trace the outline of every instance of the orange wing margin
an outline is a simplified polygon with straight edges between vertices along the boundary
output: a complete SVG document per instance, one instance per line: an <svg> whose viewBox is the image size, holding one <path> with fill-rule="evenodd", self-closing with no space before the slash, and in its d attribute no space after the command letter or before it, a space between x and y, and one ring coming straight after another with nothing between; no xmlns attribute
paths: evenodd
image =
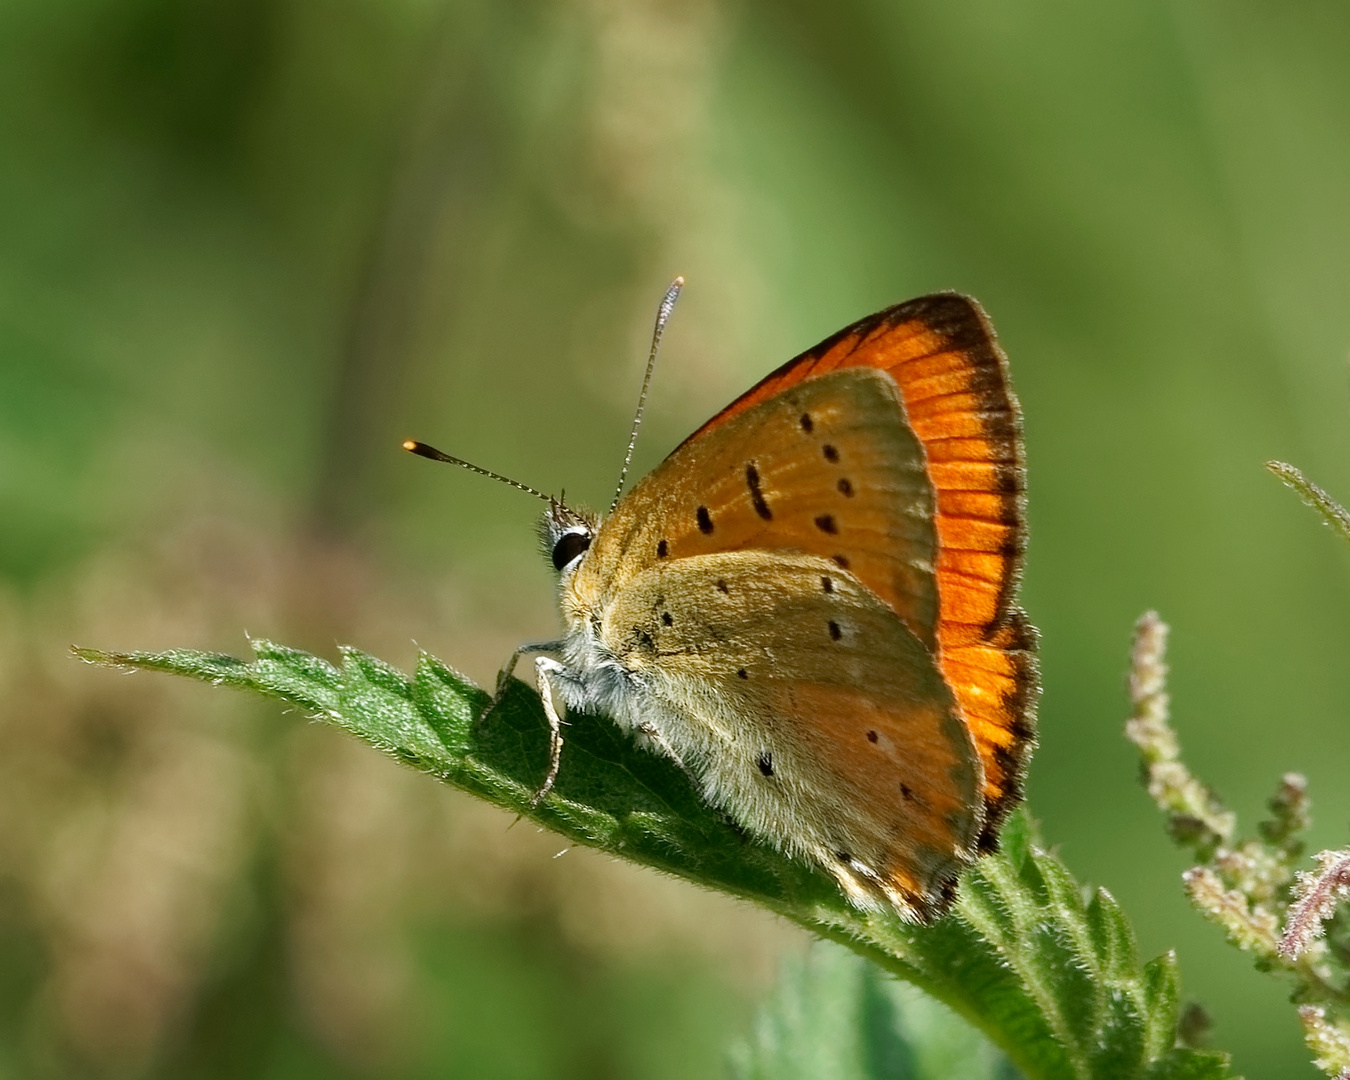
<svg viewBox="0 0 1350 1080"><path fill-rule="evenodd" d="M755 404L813 376L850 366L868 366L887 372L898 384L909 424L923 444L936 497L939 665L961 709L984 766L985 827L980 846L992 850L1000 823L1021 798L1021 784L1034 739L1034 713L1039 690L1035 632L1014 603L1025 547L1025 470L1020 407L1012 391L1007 362L985 313L973 298L943 292L894 306L851 325L772 373L704 425L690 440Z"/></svg>

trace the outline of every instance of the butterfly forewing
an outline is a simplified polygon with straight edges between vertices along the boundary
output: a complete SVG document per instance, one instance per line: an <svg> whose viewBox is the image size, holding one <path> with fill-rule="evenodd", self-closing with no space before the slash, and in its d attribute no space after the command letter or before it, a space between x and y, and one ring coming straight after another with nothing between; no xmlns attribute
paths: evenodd
<svg viewBox="0 0 1350 1080"><path fill-rule="evenodd" d="M753 550L661 560L630 578L602 616L601 639L643 686L643 706L690 759L711 801L731 810L749 830L828 866L855 900L869 907L886 902L922 920L941 910L957 872L973 855L982 820L979 757L933 656L889 606L823 556Z"/></svg>
<svg viewBox="0 0 1350 1080"><path fill-rule="evenodd" d="M896 612L919 640L933 649L938 615L934 566L937 540L932 486L926 474L923 450L905 420L894 382L881 373L861 368L813 379L757 404L699 440L687 442L621 501L600 531L578 577L606 583L614 592L625 588L628 576L657 564L714 552L750 550L802 552L820 556L861 581Z"/></svg>

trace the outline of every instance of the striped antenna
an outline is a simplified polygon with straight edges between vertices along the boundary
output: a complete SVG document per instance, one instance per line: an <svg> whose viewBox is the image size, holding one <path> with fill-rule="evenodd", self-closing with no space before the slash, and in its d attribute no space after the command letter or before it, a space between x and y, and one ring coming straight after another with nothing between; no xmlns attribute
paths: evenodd
<svg viewBox="0 0 1350 1080"><path fill-rule="evenodd" d="M624 462L614 498L609 509L611 514L620 498L633 453L639 428L645 407L649 386L663 333L685 282L683 276L677 276L667 290L658 310L649 354L637 408L633 422Z"/></svg>
<svg viewBox="0 0 1350 1080"><path fill-rule="evenodd" d="M402 442L403 449L411 453L433 460L456 465L476 473L517 488L551 504L555 501L552 497L518 481L506 477L459 458L447 454L427 444L412 439Z"/></svg>

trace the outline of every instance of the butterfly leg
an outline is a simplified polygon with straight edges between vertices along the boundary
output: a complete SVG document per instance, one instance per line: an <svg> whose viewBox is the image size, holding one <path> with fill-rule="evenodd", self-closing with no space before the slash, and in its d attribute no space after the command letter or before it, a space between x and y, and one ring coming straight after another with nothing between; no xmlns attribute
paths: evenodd
<svg viewBox="0 0 1350 1080"><path fill-rule="evenodd" d="M685 763L682 758L657 727L645 721L637 724L635 729L637 733L649 740L679 767L697 788L701 786L699 780Z"/></svg>
<svg viewBox="0 0 1350 1080"><path fill-rule="evenodd" d="M551 789L559 772L563 739L561 728L562 722L554 699L552 682L550 676L564 672L565 668L557 660L540 655L535 660L538 691L550 726L550 759L547 774L543 784L532 799L532 805L537 805Z"/></svg>
<svg viewBox="0 0 1350 1080"><path fill-rule="evenodd" d="M559 652L564 645L561 641L528 642L517 647L506 664L499 670L494 694L489 703L477 719L476 724L482 726L499 705L507 693L516 666L521 656L528 653L543 652Z"/></svg>

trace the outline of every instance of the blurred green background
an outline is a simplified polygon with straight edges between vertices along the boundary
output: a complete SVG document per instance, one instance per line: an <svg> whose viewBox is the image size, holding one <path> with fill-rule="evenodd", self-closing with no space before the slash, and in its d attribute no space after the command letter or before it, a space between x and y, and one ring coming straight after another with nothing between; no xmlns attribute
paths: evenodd
<svg viewBox="0 0 1350 1080"><path fill-rule="evenodd" d="M1187 992L1213 1011L1216 1040L1249 1076L1312 1076L1291 1006L1185 904L1180 871L1120 733L1130 623L1148 606L1172 621L1174 715L1193 765L1240 809L1249 830L1282 769L1310 775L1321 846L1343 845L1350 811L1350 557L1261 465L1283 457L1344 498L1350 494L1350 8L1341 0L1142 0L1129 4L737 0L11 0L0 6L0 1077L677 1077L713 1075L798 934L763 914L561 845L281 710L202 688L78 667L66 647L246 649L246 631L329 654L343 640L407 666L417 642L485 681L515 643L553 631L552 575L535 550L532 499L398 451L410 434L572 499L604 505L617 471L656 300L676 272L690 281L669 332L635 466L645 471L709 414L788 356L882 305L944 287L978 295L1000 328L1026 414L1033 530L1024 601L1043 634L1045 693L1030 804L1077 875L1112 889L1135 920L1145 955L1176 947Z"/></svg>

